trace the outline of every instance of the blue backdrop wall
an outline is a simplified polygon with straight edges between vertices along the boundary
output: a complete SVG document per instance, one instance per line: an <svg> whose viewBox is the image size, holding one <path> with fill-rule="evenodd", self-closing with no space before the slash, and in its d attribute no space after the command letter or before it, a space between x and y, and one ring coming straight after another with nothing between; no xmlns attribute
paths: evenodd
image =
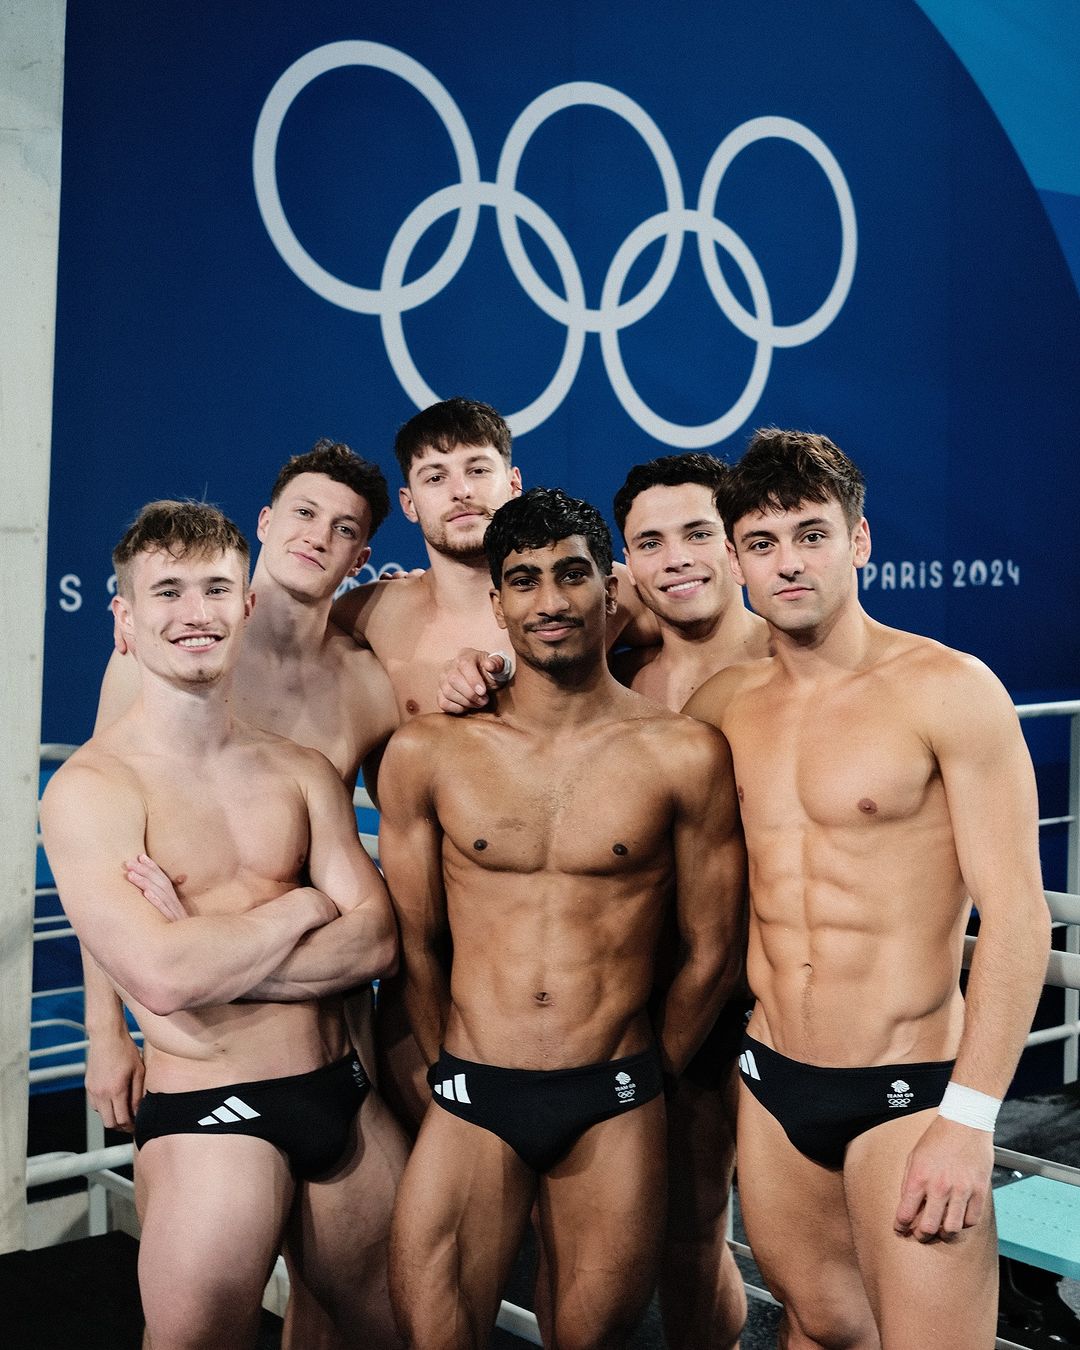
<svg viewBox="0 0 1080 1350"><path fill-rule="evenodd" d="M866 604L879 619L935 636L988 659L1018 697L1074 694L1080 682L1077 430L1080 423L1080 108L1080 20L1073 4L1011 0L861 0L676 2L554 0L524 7L469 0L428 8L352 2L69 0L43 739L73 741L87 736L110 639L108 550L139 505L155 496L206 495L250 530L279 463L323 434L347 441L398 480L390 449L395 428L425 402L460 392L488 400L510 415L525 481L561 485L605 509L631 463L679 448L706 448L735 459L756 424L798 425L830 433L867 471L874 555L863 577ZM422 562L419 536L396 514L375 539L373 566Z"/></svg>

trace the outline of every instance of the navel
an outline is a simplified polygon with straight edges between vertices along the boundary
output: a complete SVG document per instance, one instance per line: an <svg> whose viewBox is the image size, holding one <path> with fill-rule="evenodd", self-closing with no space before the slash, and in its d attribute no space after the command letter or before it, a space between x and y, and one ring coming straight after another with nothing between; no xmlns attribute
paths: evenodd
<svg viewBox="0 0 1080 1350"><path fill-rule="evenodd" d="M533 995L535 1002L539 1005L548 1005L551 1001L551 995L546 991L540 991Z"/></svg>

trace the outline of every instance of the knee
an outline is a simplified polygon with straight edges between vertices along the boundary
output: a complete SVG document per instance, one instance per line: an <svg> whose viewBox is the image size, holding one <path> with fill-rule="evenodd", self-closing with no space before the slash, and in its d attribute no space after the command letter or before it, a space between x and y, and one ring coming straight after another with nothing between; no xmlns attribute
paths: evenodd
<svg viewBox="0 0 1080 1350"><path fill-rule="evenodd" d="M856 1311L837 1307L829 1308L821 1305L796 1309L786 1303L782 1317L778 1345L782 1350L880 1350L880 1340L872 1317L868 1315L859 1316Z"/></svg>

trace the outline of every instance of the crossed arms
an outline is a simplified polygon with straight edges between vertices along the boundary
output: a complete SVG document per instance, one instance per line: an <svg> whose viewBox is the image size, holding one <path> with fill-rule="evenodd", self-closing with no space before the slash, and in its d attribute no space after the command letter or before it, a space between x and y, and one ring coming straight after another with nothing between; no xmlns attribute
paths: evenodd
<svg viewBox="0 0 1080 1350"><path fill-rule="evenodd" d="M134 777L105 755L81 752L57 773L43 798L41 816L45 844L63 904L81 941L111 981L156 1015L254 997L270 1001L300 1001L347 988L394 969L397 937L382 881L359 845L346 793L331 767L313 752L304 752L303 788L310 820L309 885L298 886L243 913L187 916L168 878L152 864L140 864L134 874L159 893L160 902L147 898L140 883L128 879L127 866L144 854L147 808Z"/></svg>

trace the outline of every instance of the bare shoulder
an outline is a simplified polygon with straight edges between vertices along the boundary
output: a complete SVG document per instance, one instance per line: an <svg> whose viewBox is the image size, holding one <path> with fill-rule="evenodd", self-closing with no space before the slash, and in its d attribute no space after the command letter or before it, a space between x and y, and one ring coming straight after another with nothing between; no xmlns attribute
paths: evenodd
<svg viewBox="0 0 1080 1350"><path fill-rule="evenodd" d="M765 656L729 665L706 680L694 694L682 711L690 717L722 729L725 719L738 702L766 684L775 675L776 663L774 657Z"/></svg>
<svg viewBox="0 0 1080 1350"><path fill-rule="evenodd" d="M381 579L356 586L336 600L331 611L331 619L335 624L353 637L354 641L374 647L373 635L384 634L425 601L428 594L427 573L417 576L402 576Z"/></svg>
<svg viewBox="0 0 1080 1350"><path fill-rule="evenodd" d="M668 708L632 691L626 691L627 702L626 713L627 729L636 742L634 753L647 757L660 773L679 775L700 771L705 772L718 762L726 763L730 757L726 738L715 726Z"/></svg>
<svg viewBox="0 0 1080 1350"><path fill-rule="evenodd" d="M111 730L92 738L71 755L53 774L43 794L40 808L42 825L46 829L62 822L64 813L71 810L84 810L87 804L94 803L121 810L141 804L143 799L137 775L115 743L117 738Z"/></svg>
<svg viewBox="0 0 1080 1350"><path fill-rule="evenodd" d="M1011 723L1017 720L1011 698L1001 681L987 665L975 656L946 646L930 638L895 630L886 630L887 644L882 660L873 668L875 673L892 687L889 691L911 708L918 721L932 728L968 726L1004 718Z"/></svg>

